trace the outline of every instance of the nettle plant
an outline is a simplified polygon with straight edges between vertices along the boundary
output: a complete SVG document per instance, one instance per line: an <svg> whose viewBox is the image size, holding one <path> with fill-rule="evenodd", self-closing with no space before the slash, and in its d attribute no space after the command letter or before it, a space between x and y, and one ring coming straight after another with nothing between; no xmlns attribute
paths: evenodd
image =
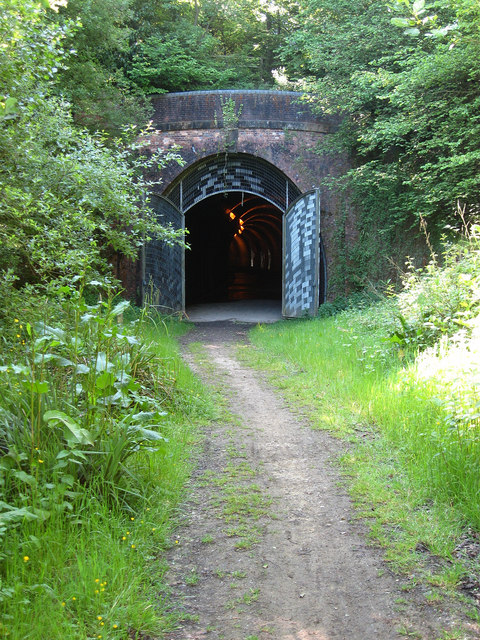
<svg viewBox="0 0 480 640"><path fill-rule="evenodd" d="M155 388L153 368L150 361L154 358L146 345L138 340L136 330L142 319L126 324L121 320L130 303L115 297L112 286L106 281L86 281L80 276L69 286L61 286L57 293L63 307L63 321L50 324L43 322L18 324L19 338L24 355L16 364L5 364L0 367L0 384L4 394L0 414L0 539L9 526L17 526L26 519L47 519L53 511L73 511L73 503L85 487L93 488L102 498L125 502L134 496L135 476L125 463L137 451L157 449L165 442L161 427L166 414ZM87 304L85 294L87 290L99 292L98 302Z"/></svg>

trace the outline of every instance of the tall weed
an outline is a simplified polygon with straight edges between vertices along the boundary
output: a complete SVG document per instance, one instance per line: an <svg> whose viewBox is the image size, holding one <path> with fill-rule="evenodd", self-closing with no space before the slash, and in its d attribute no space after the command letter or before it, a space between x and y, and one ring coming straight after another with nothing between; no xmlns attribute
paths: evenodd
<svg viewBox="0 0 480 640"><path fill-rule="evenodd" d="M100 638L125 639L144 633L157 634L170 628L172 616L162 598L152 598L152 590L162 591L163 565L158 556L168 543L176 507L190 470L192 450L198 440L195 424L211 416L211 405L192 375L182 368L166 323L159 321L156 325L142 313L127 324L128 303L118 298L109 282L81 279L57 289L49 305L20 304L2 319L8 326L1 355L0 386L0 636L37 640ZM7 289L11 299L22 300L21 295Z"/></svg>
<svg viewBox="0 0 480 640"><path fill-rule="evenodd" d="M443 336L451 336L462 329L468 334L472 328L472 324L480 311L480 238L475 226L467 237L454 244L447 244L442 255L440 265L435 256L425 268L415 269L410 262L406 264L408 268L404 277L403 288L397 299L398 303L398 328L390 337L400 345L421 349L434 344Z"/></svg>
<svg viewBox="0 0 480 640"><path fill-rule="evenodd" d="M57 486L88 485L100 476L104 480L103 495L125 490L129 477L125 464L131 455L144 447L158 446L162 442L161 423L166 413L162 407L162 397L141 378L147 376L145 364L153 357L140 342L133 326L126 327L119 320L130 303L116 300L107 288L106 299L89 306L85 301L83 283L79 288L63 287L59 293L65 314L64 322L53 325L45 320L37 320L34 324L17 322L22 360L0 366L1 383L4 393L0 416L0 436L5 453L0 463L4 476L4 489L7 497L27 492L32 500L32 508L49 508L52 496L51 490L44 497L40 493L40 487L51 481ZM62 494L60 505L68 504ZM102 283L89 283L91 287Z"/></svg>

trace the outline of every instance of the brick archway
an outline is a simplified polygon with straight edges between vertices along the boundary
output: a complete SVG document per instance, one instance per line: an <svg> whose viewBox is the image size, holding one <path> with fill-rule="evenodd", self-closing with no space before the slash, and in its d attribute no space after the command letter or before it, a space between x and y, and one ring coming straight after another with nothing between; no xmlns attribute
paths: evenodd
<svg viewBox="0 0 480 640"><path fill-rule="evenodd" d="M152 205L163 222L168 221L178 228L185 225L185 213L215 194L252 194L275 206L283 217L283 296L286 315L313 313L326 295L326 268L329 261L329 246L333 244L338 203L337 194L323 188L320 199L316 188L324 178L337 175L346 165L342 158L318 152L318 146L336 129L337 121L329 117L321 117L312 112L299 93L274 91L199 91L156 96L153 100L155 113L152 121L155 132L148 136L147 143L151 150L179 148L185 165L170 164L153 177L160 181ZM153 240L145 249L142 270L143 288L150 277L156 288L159 306L168 309L185 309L185 258L184 253ZM294 283L292 290L286 286L287 279Z"/></svg>

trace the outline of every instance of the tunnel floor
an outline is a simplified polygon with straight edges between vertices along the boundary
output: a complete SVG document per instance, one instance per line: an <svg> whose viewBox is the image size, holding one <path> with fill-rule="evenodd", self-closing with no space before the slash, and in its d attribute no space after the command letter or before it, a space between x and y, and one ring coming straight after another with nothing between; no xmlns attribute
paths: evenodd
<svg viewBox="0 0 480 640"><path fill-rule="evenodd" d="M195 323L227 321L246 323L272 323L282 319L282 313L281 302L278 300L241 300L230 302L197 304L186 307L186 315L188 319Z"/></svg>
<svg viewBox="0 0 480 640"><path fill-rule="evenodd" d="M230 192L205 198L186 213L185 222L188 230L187 241L191 248L185 252L185 286L187 306L209 303L220 303L249 300L280 300L282 283L282 212L268 201L258 196L236 192Z"/></svg>

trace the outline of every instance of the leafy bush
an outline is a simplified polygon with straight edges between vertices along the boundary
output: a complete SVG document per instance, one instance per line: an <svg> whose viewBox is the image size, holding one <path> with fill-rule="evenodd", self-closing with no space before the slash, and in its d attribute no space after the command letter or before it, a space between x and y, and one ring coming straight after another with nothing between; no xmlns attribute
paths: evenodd
<svg viewBox="0 0 480 640"><path fill-rule="evenodd" d="M26 518L47 518L52 510L72 509L72 502L78 495L78 486L93 486L105 499L112 498L126 502L133 496L134 478L126 463L129 457L140 450L163 445L162 422L166 414L160 394L154 394L155 383L147 366L152 356L136 337L135 326L126 327L118 321L130 303L123 301L116 302L109 286L98 282L81 282L79 277L79 288L63 286L58 293L58 301L66 317L62 323L39 320L33 324L14 318L19 359L0 366L0 385L3 391L3 400L0 409L0 464L2 504L0 520L5 535L8 526L16 526ZM101 287L105 298L92 305L85 304L84 293L87 284L91 287Z"/></svg>
<svg viewBox="0 0 480 640"><path fill-rule="evenodd" d="M402 347L408 346L413 349L422 349L437 342L443 335L451 336L460 330L469 335L480 310L480 241L478 230L474 226L468 238L454 244L447 245L443 254L441 263L434 257L425 268L416 269L410 264L404 279L404 288L398 297L397 327L390 337L391 341Z"/></svg>
<svg viewBox="0 0 480 640"><path fill-rule="evenodd" d="M8 278L0 285L9 307L0 319L0 360L0 635L36 640L69 638L77 640L100 635L118 640L140 633L158 634L168 628L170 616L162 599L152 605L152 590L160 591L163 567L157 556L168 543L174 511L190 469L189 454L196 439L194 422L211 414L210 404L191 374L182 368L169 335L178 329L173 324L158 322L159 328L141 311L131 312L127 302L115 296L115 285L107 280L93 280L83 275L66 286L51 288L50 297L37 295L26 302Z"/></svg>
<svg viewBox="0 0 480 640"><path fill-rule="evenodd" d="M212 36L207 34L201 28L195 28L184 23L184 29L178 33L152 36L143 42L139 43L131 64L130 77L137 84L147 93L157 93L165 91L182 91L203 88L225 88L235 76L234 70L222 68L221 61L214 59L220 43Z"/></svg>

